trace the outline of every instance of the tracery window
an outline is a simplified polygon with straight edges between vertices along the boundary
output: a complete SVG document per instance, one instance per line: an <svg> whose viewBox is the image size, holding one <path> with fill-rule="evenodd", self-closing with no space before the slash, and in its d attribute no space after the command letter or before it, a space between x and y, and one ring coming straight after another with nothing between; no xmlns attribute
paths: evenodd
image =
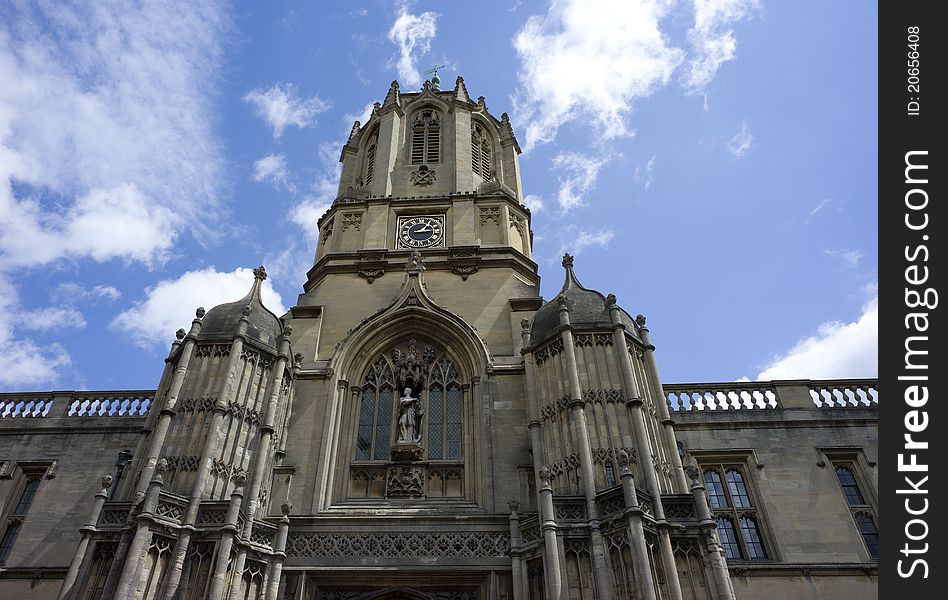
<svg viewBox="0 0 948 600"><path fill-rule="evenodd" d="M6 521L3 525L3 531L0 537L0 565L3 565L12 550L39 487L48 465L45 465L41 468L32 468L24 470L22 479L16 496L16 500L6 517Z"/></svg>
<svg viewBox="0 0 948 600"><path fill-rule="evenodd" d="M768 556L761 531L758 512L748 487L742 466L721 464L705 467L703 474L709 502L717 523L719 537L727 559L736 560L767 560Z"/></svg>
<svg viewBox="0 0 948 600"><path fill-rule="evenodd" d="M412 120L410 161L412 165L428 164L440 162L440 132L441 118L439 113L434 108L425 108L416 112Z"/></svg>
<svg viewBox="0 0 948 600"><path fill-rule="evenodd" d="M359 394L359 413L357 425L355 456L356 461L372 460L376 461L389 460L391 448L397 437L396 427L398 416L397 403L405 388L410 389L412 395L420 400L422 417L421 424L421 440L426 449L428 459L434 461L457 461L463 458L463 403L464 389L459 372L448 355L432 345L420 346L416 338L411 338L379 356L366 373Z"/></svg>
<svg viewBox="0 0 948 600"><path fill-rule="evenodd" d="M485 181L491 178L491 166L492 153L490 141L490 137L480 123L474 123L472 127L472 138L471 142L472 158L472 168L475 174L480 175Z"/></svg>
<svg viewBox="0 0 948 600"><path fill-rule="evenodd" d="M878 532L875 517L875 511L860 488L859 481L856 474L856 464L851 461L834 463L834 468L837 480L849 506L856 526L865 544L870 557L874 559L878 558Z"/></svg>

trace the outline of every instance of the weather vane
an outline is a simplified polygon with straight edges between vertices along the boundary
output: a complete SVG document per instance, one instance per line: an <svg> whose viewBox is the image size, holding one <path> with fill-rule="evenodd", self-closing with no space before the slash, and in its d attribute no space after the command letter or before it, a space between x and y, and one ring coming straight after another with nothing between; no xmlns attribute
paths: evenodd
<svg viewBox="0 0 948 600"><path fill-rule="evenodd" d="M440 91L440 79L438 76L438 70L446 67L446 65L436 65L425 71L425 74L433 74L431 81L432 86L435 91Z"/></svg>

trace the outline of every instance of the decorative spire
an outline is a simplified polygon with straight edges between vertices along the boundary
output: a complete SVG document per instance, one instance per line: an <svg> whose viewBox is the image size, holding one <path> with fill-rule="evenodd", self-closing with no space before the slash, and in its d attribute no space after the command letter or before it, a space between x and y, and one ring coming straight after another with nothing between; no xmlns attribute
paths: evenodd
<svg viewBox="0 0 948 600"><path fill-rule="evenodd" d="M562 260L562 266L565 268L571 268L574 263L574 257L567 253L565 253Z"/></svg>
<svg viewBox="0 0 948 600"><path fill-rule="evenodd" d="M466 86L464 82L463 77L458 76L456 80L456 84L454 90L454 99L457 100L467 102L471 102L471 99L468 93Z"/></svg>
<svg viewBox="0 0 948 600"><path fill-rule="evenodd" d="M267 279L267 273L265 267L261 265L252 271L254 275L257 280L263 280Z"/></svg>
<svg viewBox="0 0 948 600"><path fill-rule="evenodd" d="M574 258L571 254L565 253L562 260L562 265L566 271L564 285L558 294L563 294L568 290L576 288L585 289L578 280L573 270Z"/></svg>
<svg viewBox="0 0 948 600"><path fill-rule="evenodd" d="M486 100L484 96L479 96L477 102L478 109L482 110L485 112L487 112Z"/></svg>
<svg viewBox="0 0 948 600"><path fill-rule="evenodd" d="M502 134L506 137L514 137L514 133L511 125L508 113L504 112L501 117L501 124L500 126Z"/></svg>
<svg viewBox="0 0 948 600"><path fill-rule="evenodd" d="M373 103L373 108L370 117L370 121L372 119L371 118L377 116L381 107L381 104L377 102Z"/></svg>
<svg viewBox="0 0 948 600"><path fill-rule="evenodd" d="M382 104L383 107L386 107L390 105L400 105L400 96L399 85L397 80L392 80L390 88Z"/></svg>
<svg viewBox="0 0 948 600"><path fill-rule="evenodd" d="M359 120L355 120L353 125L351 129L346 143L347 145L353 142L358 136L361 128L361 124Z"/></svg>

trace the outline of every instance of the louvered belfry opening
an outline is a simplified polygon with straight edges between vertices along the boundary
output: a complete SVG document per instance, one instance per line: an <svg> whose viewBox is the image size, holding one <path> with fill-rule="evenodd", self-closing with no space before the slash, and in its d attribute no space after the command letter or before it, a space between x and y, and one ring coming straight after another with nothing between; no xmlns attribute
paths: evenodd
<svg viewBox="0 0 948 600"><path fill-rule="evenodd" d="M438 112L432 108L426 108L417 112L414 117L412 123L411 150L411 164L415 165L436 163L440 162L440 134L441 118Z"/></svg>
<svg viewBox="0 0 948 600"><path fill-rule="evenodd" d="M481 176L485 181L491 179L491 153L490 138L480 123L475 123L472 129L472 139L471 143L472 157L472 168L474 173Z"/></svg>

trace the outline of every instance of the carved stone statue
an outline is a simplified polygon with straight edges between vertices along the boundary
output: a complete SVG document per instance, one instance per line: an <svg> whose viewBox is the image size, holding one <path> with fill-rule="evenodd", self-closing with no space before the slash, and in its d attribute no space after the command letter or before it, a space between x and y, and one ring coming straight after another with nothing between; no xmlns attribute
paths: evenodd
<svg viewBox="0 0 948 600"><path fill-rule="evenodd" d="M420 443L422 435L421 428L421 421L423 413L419 399L411 396L411 388L404 388L403 397L399 399L399 410L398 423L399 435L397 443L410 443L415 444Z"/></svg>

